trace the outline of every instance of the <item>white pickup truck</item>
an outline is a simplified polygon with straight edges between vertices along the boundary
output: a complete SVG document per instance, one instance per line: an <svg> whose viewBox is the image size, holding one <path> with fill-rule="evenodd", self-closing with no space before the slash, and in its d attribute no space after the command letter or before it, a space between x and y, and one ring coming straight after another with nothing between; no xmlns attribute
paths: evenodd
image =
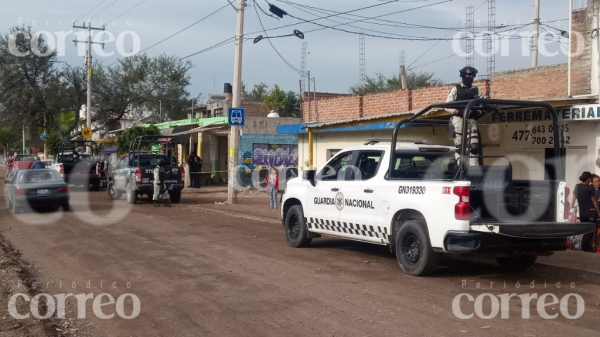
<svg viewBox="0 0 600 337"><path fill-rule="evenodd" d="M394 138L386 143L379 141L369 141L363 146L348 148L338 152L322 169L305 171L304 177L290 180L282 200L282 219L288 243L293 247L304 247L309 245L312 239L322 235L388 246L395 252L400 266L405 273L417 276L431 274L437 267L441 254L450 253L491 256L495 258L502 267L514 270L526 269L535 263L537 256L567 249L567 237L595 231L595 223L569 223L565 218L565 178L537 181L512 180L512 165L488 166L469 166L469 161L457 164L455 146L427 145L423 142L404 142L397 139L401 125L408 126L427 111L430 107L406 121L399 123L394 131ZM479 105L483 111L492 103L495 111L501 111L497 106L504 103L511 107L520 101L475 100L475 103L462 102L462 106L455 104L440 104L433 107L471 109ZM545 108L554 111L555 123L557 119L554 109L550 106L535 102ZM557 176L564 177L561 167L556 167ZM520 102L527 107L532 104ZM470 155L464 150L463 156Z"/></svg>

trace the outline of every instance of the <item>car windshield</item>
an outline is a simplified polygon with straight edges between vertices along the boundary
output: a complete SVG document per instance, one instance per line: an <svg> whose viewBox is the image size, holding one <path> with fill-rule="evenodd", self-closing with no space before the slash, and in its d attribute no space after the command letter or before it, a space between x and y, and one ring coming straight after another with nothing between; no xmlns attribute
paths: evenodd
<svg viewBox="0 0 600 337"><path fill-rule="evenodd" d="M62 179L56 170L34 170L32 171L25 171L20 173L17 178L17 183L23 183L25 184L30 183L53 182L58 182L62 181Z"/></svg>
<svg viewBox="0 0 600 337"><path fill-rule="evenodd" d="M33 156L27 155L18 155L15 160L18 161L34 161L34 160Z"/></svg>

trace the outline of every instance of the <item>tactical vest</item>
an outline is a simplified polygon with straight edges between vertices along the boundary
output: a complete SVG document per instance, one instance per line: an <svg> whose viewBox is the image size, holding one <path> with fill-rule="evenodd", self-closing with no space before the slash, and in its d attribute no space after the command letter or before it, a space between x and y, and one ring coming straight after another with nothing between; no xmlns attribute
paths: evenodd
<svg viewBox="0 0 600 337"><path fill-rule="evenodd" d="M478 90L476 86L473 86L470 88L463 87L462 85L458 84L457 86L456 84L457 94L456 101L460 101L471 100L475 99L478 95L479 94Z"/></svg>

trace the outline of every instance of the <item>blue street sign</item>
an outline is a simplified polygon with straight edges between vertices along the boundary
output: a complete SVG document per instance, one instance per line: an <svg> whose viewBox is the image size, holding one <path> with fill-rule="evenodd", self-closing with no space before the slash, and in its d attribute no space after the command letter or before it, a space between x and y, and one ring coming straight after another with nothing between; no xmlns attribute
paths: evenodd
<svg viewBox="0 0 600 337"><path fill-rule="evenodd" d="M40 136L40 140L44 141L45 139L46 141L47 135L45 134L41 134Z"/></svg>
<svg viewBox="0 0 600 337"><path fill-rule="evenodd" d="M241 108L229 108L228 115L228 124L231 126L244 126L245 124L245 109Z"/></svg>

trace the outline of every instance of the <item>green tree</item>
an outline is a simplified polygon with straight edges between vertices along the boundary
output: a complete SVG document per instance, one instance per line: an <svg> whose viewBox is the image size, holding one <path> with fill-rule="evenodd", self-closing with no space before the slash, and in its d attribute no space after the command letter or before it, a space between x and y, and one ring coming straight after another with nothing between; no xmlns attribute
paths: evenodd
<svg viewBox="0 0 600 337"><path fill-rule="evenodd" d="M136 126L129 128L122 133L118 138L117 147L117 151L119 154L128 153L131 142L138 136L151 135L160 135L160 131L158 127L154 125L151 125L147 127L141 126ZM149 147L145 147L146 150Z"/></svg>
<svg viewBox="0 0 600 337"><path fill-rule="evenodd" d="M372 93L387 91L400 90L401 86L401 83L398 75L394 75L389 78L379 72L373 77L367 76L364 84L357 84L349 89L350 94L362 95ZM435 78L433 73L423 72L416 73L416 72L409 71L406 76L408 88L417 88L429 85L436 85L444 83L441 79Z"/></svg>
<svg viewBox="0 0 600 337"><path fill-rule="evenodd" d="M4 126L0 128L0 148L2 148L5 156L6 157L10 155L10 150L19 142L20 138L17 132L10 126Z"/></svg>
<svg viewBox="0 0 600 337"><path fill-rule="evenodd" d="M263 99L263 105L271 110L277 110L281 117L301 117L301 107L300 98L298 94L292 91L284 91L276 84L273 88Z"/></svg>
<svg viewBox="0 0 600 337"><path fill-rule="evenodd" d="M252 90L248 92L244 83L242 83L242 87L241 91L242 101L247 102L262 102L269 93L269 87L265 84L261 82L260 84L255 84Z"/></svg>

